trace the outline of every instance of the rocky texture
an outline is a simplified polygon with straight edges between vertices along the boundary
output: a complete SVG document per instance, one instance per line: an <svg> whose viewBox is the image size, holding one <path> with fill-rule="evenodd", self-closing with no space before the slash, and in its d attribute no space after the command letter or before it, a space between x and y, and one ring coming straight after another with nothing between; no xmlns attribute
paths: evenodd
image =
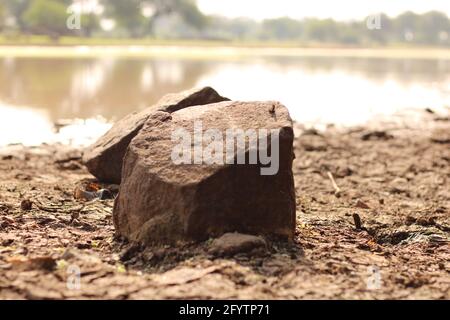
<svg viewBox="0 0 450 320"><path fill-rule="evenodd" d="M238 233L227 233L221 237L214 240L209 248L209 252L215 255L222 256L231 256L240 253L247 253L252 251L258 249L262 250L267 249L267 244L263 238L257 236L240 234Z"/></svg>
<svg viewBox="0 0 450 320"><path fill-rule="evenodd" d="M114 206L114 221L117 233L133 241L145 243L171 243L181 240L201 240L231 232L279 236L292 239L294 235L295 225L295 193L292 170L293 152L293 133L292 122L286 108L277 102L224 102L205 106L197 106L171 114L162 112L154 114L131 143L124 160L122 185ZM226 129L279 129L279 169L277 175L267 176L261 175L261 164L230 165L216 164L187 164L175 165L171 158L172 151L179 141L171 141L172 133L181 128L187 131L193 139L194 123L202 122L203 132L209 129L217 129L225 135ZM249 148L248 143L244 151L248 159ZM204 140L203 147L209 144ZM269 140L268 149L272 145Z"/></svg>
<svg viewBox="0 0 450 320"><path fill-rule="evenodd" d="M188 107L220 102L230 100L222 97L213 89L209 87L204 88L190 90L176 94L169 94L164 97L156 104L140 112L136 112L131 114L119 121L103 136L94 144L85 150L83 160L90 173L103 182L120 183L123 158L130 142L139 132L150 115L157 111L163 111L171 113Z"/></svg>

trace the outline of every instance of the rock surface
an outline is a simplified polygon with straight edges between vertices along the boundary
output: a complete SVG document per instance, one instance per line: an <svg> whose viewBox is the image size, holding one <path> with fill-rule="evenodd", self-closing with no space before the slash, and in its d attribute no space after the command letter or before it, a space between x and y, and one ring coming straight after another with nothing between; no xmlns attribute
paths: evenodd
<svg viewBox="0 0 450 320"><path fill-rule="evenodd" d="M222 97L213 89L209 87L194 89L175 94L169 94L165 96L156 104L140 112L136 112L131 114L114 124L112 128L94 144L84 151L83 161L90 173L103 182L107 182L119 184L121 181L121 174L123 159L129 144L141 129L150 115L157 111L165 111L171 113L192 106L210 104L230 100Z"/></svg>
<svg viewBox="0 0 450 320"><path fill-rule="evenodd" d="M221 237L214 240L209 248L209 252L215 255L224 256L229 256L234 255L240 253L246 253L256 249L263 249L263 250L267 248L267 244L263 238L257 236L241 234L237 233L227 233Z"/></svg>
<svg viewBox="0 0 450 320"><path fill-rule="evenodd" d="M131 143L124 160L123 177L119 194L116 199L113 213L116 232L132 241L144 243L170 243L187 240L202 240L232 232L277 236L290 239L294 236L296 211L294 181L292 172L293 152L293 134L292 121L286 108L277 102L223 102L206 106L197 106L171 114L163 112L156 113L149 118L144 127ZM172 141L172 134L181 127L194 137L194 126L201 120L203 132L213 128L225 133L227 129L257 129L279 130L279 153L279 169L275 175L261 175L261 162L255 164L214 164L175 164L172 160L172 152L179 141ZM264 151L276 144L272 140L277 135L273 135ZM248 160L251 147L247 144L244 152ZM203 138L203 148L208 145ZM189 150L194 149L193 144L189 144Z"/></svg>

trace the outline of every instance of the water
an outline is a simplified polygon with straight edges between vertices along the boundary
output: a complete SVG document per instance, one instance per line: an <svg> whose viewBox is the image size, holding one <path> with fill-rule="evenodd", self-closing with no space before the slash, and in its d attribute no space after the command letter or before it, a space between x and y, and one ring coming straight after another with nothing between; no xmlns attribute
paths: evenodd
<svg viewBox="0 0 450 320"><path fill-rule="evenodd" d="M19 143L31 145L47 142L70 142L76 144L86 144L109 128L108 122L117 120L133 111L142 109L154 103L166 93L179 91L197 86L209 85L215 88L223 95L236 100L278 100L287 106L295 120L308 124L360 125L377 116L389 116L405 110L431 108L437 110L448 108L450 104L450 59L397 59L328 57L244 57L237 59L127 58L17 58L5 57L0 59L0 145ZM67 127L55 135L55 124L62 119L82 119Z"/></svg>

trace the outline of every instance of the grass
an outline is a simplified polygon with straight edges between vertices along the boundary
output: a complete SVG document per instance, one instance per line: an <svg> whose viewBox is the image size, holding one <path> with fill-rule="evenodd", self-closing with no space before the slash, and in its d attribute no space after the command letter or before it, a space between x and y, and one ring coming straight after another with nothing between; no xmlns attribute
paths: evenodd
<svg viewBox="0 0 450 320"><path fill-rule="evenodd" d="M374 46L369 47L344 46L337 44L286 42L269 42L253 41L249 42L231 41L183 40L133 39L87 38L71 37L63 37L55 41L46 36L20 36L12 37L0 36L0 56L31 57L95 57L107 55L111 56L145 58L155 56L186 58L237 58L259 56L303 57L308 56L327 56L377 58L445 59L450 61L450 48L414 47L402 44L385 47Z"/></svg>

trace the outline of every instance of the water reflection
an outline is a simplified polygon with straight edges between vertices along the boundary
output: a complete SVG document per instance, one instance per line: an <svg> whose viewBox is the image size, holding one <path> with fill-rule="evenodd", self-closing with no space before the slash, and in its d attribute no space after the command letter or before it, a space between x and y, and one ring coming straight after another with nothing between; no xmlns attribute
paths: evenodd
<svg viewBox="0 0 450 320"><path fill-rule="evenodd" d="M191 62L156 60L149 61L137 60L83 59L5 59L0 65L0 100L5 104L18 107L25 106L39 110L47 110L51 120L55 121L61 118L88 118L99 115L112 120L122 117L131 111L144 108L158 100L164 93L180 91L196 85L197 80L204 71L205 65L200 62Z"/></svg>
<svg viewBox="0 0 450 320"><path fill-rule="evenodd" d="M115 120L131 112L153 104L164 94L179 91L199 85L211 85L230 98L248 100L279 100L288 106L294 118L302 122L313 123L360 124L378 114L388 115L403 109L431 107L437 109L450 104L450 60L417 60L329 57L284 57L244 58L238 60L155 59L92 58L85 59L65 58L0 58L0 123L2 131L0 144L7 142L36 143L49 140L53 133L52 124L60 119L80 118L85 119L101 116L109 120ZM44 138L39 138L36 132Z"/></svg>
<svg viewBox="0 0 450 320"><path fill-rule="evenodd" d="M409 73L400 72L394 73L389 67L385 70L366 69L366 73L354 65L365 66L357 63L347 68L340 66L332 68L328 65L324 66L325 70L311 63L311 69L284 65L254 63L237 65L229 64L221 66L208 76L201 79L200 84L211 84L219 90L226 92L230 96L237 99L264 100L279 100L288 106L294 119L309 124L332 124L354 125L363 124L378 115L391 115L409 109L423 109L430 107L439 111L450 104L450 73L443 72L448 69L449 65L445 65L442 73L437 72L433 78L423 69L415 69ZM241 84L249 85L236 85L237 80Z"/></svg>
<svg viewBox="0 0 450 320"><path fill-rule="evenodd" d="M0 139L0 147L5 145L18 143L29 146L39 145L43 143L58 143L79 146L83 146L87 145L100 136L110 128L111 124L100 118L94 118L83 120L76 120L72 121L62 128L56 129L55 124L49 120L48 114L43 110L39 110L23 107L19 108L6 106L0 103L0 126L1 130Z"/></svg>

